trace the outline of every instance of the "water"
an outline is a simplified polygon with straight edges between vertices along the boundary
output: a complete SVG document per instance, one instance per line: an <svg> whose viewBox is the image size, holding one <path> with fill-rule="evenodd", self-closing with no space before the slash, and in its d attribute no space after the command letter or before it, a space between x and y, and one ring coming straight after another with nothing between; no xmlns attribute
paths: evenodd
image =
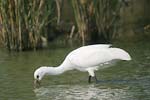
<svg viewBox="0 0 150 100"><path fill-rule="evenodd" d="M42 65L49 65L56 66L60 64L63 60L67 53L71 51L74 48L66 47L57 47L46 50L39 51L33 52L23 52L17 53L13 52L9 52L3 49L0 50L0 100L150 100L150 46L148 42L128 43L117 43L114 43L114 46L122 48L128 51L131 55L133 59L132 61L128 62L121 61L109 68L97 71L97 77L100 81L96 84L97 83L88 84L87 80L88 78L88 74L83 72L75 71L69 71L61 75L57 76L53 76L45 77L42 82L42 87L38 88L39 89L34 89L33 84L33 73L35 69Z"/></svg>

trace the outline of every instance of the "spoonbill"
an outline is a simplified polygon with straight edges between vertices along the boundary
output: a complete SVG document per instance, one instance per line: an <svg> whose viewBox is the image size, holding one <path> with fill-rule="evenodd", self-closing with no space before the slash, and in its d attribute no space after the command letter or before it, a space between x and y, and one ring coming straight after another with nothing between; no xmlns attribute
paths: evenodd
<svg viewBox="0 0 150 100"><path fill-rule="evenodd" d="M64 73L66 71L72 70L75 69L84 72L88 72L89 74L88 82L90 83L91 82L91 78L94 77L97 82L96 74L95 76L94 70L95 71L99 69L106 68L103 65L112 61L117 60L124 60L128 61L132 59L131 58L130 56L125 50L118 48L111 47L111 45L107 44L97 44L93 45L83 46L74 50L68 54L63 62L60 66L56 67L51 67L43 66L35 70L34 75L34 79L35 79L34 83L37 84L37 83L40 84L40 82L45 75L58 75Z"/></svg>

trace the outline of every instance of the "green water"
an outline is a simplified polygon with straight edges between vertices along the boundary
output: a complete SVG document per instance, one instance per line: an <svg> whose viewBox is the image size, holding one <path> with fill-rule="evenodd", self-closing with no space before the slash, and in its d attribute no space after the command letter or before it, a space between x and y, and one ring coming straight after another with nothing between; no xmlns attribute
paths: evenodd
<svg viewBox="0 0 150 100"><path fill-rule="evenodd" d="M148 42L141 42L135 43L115 43L114 46L119 47L124 49L130 53L133 59L132 61L128 62L121 61L109 68L97 71L97 78L101 81L97 83L88 84L87 80L88 74L83 72L75 71L69 71L61 75L57 76L53 76L45 77L42 82L42 87L38 88L39 89L34 89L33 84L33 74L34 70L40 66L45 65L57 66L62 62L64 58L74 47L57 47L46 50L30 52L23 52L17 53L13 52L9 52L3 49L0 50L0 100L150 100L150 46Z"/></svg>

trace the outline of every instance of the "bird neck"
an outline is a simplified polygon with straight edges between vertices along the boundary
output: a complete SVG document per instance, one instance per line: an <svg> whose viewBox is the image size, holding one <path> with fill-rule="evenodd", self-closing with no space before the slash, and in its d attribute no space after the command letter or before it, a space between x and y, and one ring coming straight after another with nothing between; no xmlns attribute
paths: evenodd
<svg viewBox="0 0 150 100"><path fill-rule="evenodd" d="M45 71L47 75L58 75L63 73L67 70L62 66L61 65L57 67L47 67L46 71Z"/></svg>
<svg viewBox="0 0 150 100"><path fill-rule="evenodd" d="M72 70L74 67L73 66L67 58L66 58L62 64L60 66L56 67L46 67L49 69L46 70L46 74L51 75L58 75L64 73L65 71Z"/></svg>

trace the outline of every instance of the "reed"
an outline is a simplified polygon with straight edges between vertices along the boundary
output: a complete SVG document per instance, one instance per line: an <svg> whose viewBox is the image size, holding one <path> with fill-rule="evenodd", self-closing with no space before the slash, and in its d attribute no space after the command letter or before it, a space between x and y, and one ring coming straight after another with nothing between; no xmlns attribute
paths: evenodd
<svg viewBox="0 0 150 100"><path fill-rule="evenodd" d="M115 39L116 35L119 24L120 15L121 1L117 0L95 0L93 1L94 3L94 10L95 20L98 32L99 35L105 38L105 40L109 41L110 42L114 37Z"/></svg>
<svg viewBox="0 0 150 100"><path fill-rule="evenodd" d="M88 27L89 21L87 6L89 2L89 0L71 0L72 5L74 13L75 21L76 21L76 25L78 29L79 36L80 36L82 41L82 45L85 45L86 39L89 37L87 36L89 31L88 30L89 28Z"/></svg>
<svg viewBox="0 0 150 100"><path fill-rule="evenodd" d="M92 0L94 1L88 0L72 0L72 3L74 14L75 19L78 31L79 34L82 40L82 44L84 45L86 41L87 40L94 41L91 36L93 35L91 34L96 34L96 36L99 36L99 39L105 38L103 40L110 42L112 39L116 37L116 35L119 24L120 15L121 1L119 3L119 0Z"/></svg>
<svg viewBox="0 0 150 100"><path fill-rule="evenodd" d="M3 30L2 28L0 37L1 36L3 37L1 42L10 50L15 50L20 51L28 49L36 49L40 47L41 47L42 42L42 38L46 38L46 34L45 29L47 24L48 24L52 21L53 9L54 1L52 0L0 0L0 14L2 26Z"/></svg>

